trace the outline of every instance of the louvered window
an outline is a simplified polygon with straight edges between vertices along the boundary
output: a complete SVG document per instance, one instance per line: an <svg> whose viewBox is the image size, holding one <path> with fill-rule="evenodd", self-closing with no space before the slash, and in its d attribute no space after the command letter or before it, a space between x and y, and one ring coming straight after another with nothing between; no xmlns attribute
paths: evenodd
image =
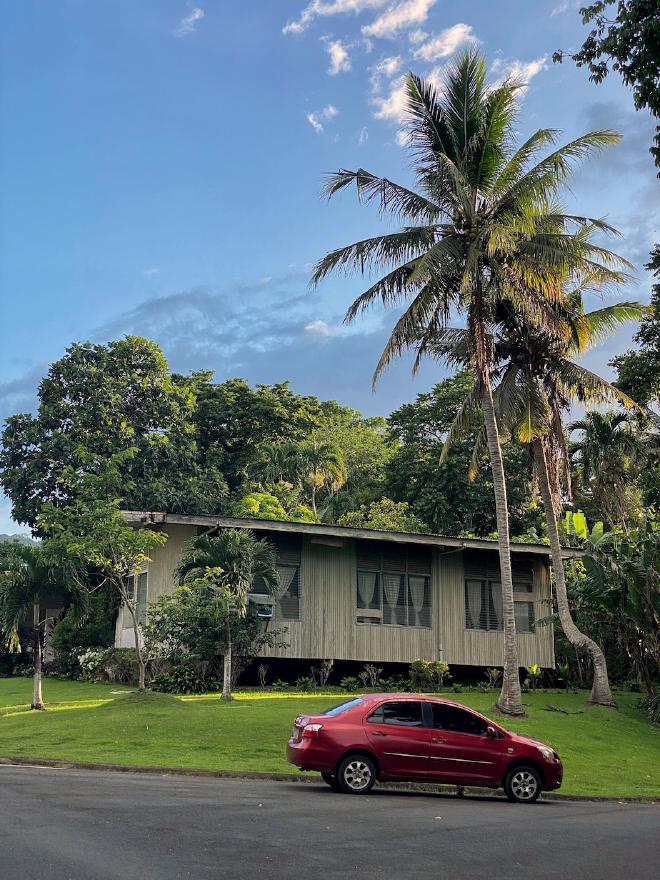
<svg viewBox="0 0 660 880"><path fill-rule="evenodd" d="M280 584L274 595L270 594L262 579L256 579L250 591L251 595L257 597L270 597L275 599L278 617L287 620L295 620L300 619L300 576L301 550L301 536L291 535L269 534L265 536L276 548L276 561Z"/></svg>
<svg viewBox="0 0 660 880"><path fill-rule="evenodd" d="M464 559L465 578L464 600L466 629L486 631L503 631L502 598L499 566L493 563L493 558L478 552L467 554ZM513 573L514 608L517 633L534 633L535 608L533 598L534 588L532 570L523 562L514 564Z"/></svg>
<svg viewBox="0 0 660 880"><path fill-rule="evenodd" d="M357 568L356 617L358 623L365 624L431 627L431 551L426 548L409 547L371 541L358 541L356 547Z"/></svg>

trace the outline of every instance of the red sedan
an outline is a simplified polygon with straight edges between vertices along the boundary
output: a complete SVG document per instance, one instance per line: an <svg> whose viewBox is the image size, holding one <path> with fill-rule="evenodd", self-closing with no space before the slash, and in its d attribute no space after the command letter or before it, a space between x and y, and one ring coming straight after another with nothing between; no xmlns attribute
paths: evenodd
<svg viewBox="0 0 660 880"><path fill-rule="evenodd" d="M537 799L542 790L554 790L561 786L563 770L561 760L554 749L542 742L510 732L482 715L455 702L429 696L393 694L373 694L350 699L318 715L298 716L286 749L288 761L303 770L320 771L325 782L333 788L351 794L368 793L376 781L411 781L503 788L510 801L529 803Z"/></svg>

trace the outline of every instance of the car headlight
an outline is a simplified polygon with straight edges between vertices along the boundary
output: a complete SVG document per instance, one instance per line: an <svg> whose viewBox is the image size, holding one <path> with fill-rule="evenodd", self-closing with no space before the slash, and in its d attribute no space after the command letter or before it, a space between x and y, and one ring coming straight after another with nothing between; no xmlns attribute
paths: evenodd
<svg viewBox="0 0 660 880"><path fill-rule="evenodd" d="M555 757L555 753L553 749L547 746L541 745L537 747L541 754L543 755L544 759L550 761Z"/></svg>

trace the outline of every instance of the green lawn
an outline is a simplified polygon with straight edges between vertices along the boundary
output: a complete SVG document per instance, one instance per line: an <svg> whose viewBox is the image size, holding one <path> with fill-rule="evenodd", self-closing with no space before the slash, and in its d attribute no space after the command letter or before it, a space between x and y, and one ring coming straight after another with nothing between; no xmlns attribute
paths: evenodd
<svg viewBox="0 0 660 880"><path fill-rule="evenodd" d="M51 712L28 712L32 680L21 678L0 679L0 754L81 761L163 767L261 771L292 771L283 754L293 718L301 712L313 713L343 699L339 696L238 693L234 703L224 704L214 695L181 698L152 694L142 697L127 693L131 688L97 683L77 683L45 679L44 695ZM635 707L638 695L619 693L620 712L585 706L585 696L549 691L524 695L528 718L502 721L508 728L546 740L558 750L565 764L564 794L660 797L660 732ZM489 715L495 694L468 692L449 696ZM569 715L544 710L549 704L569 711Z"/></svg>

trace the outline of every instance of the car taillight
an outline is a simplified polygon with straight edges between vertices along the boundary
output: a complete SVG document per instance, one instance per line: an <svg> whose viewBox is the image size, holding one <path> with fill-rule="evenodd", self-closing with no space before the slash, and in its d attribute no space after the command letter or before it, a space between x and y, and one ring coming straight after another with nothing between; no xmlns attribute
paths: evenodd
<svg viewBox="0 0 660 880"><path fill-rule="evenodd" d="M323 725L319 723L315 723L311 724L308 724L303 728L302 735L303 738L312 738L317 737L323 726Z"/></svg>

